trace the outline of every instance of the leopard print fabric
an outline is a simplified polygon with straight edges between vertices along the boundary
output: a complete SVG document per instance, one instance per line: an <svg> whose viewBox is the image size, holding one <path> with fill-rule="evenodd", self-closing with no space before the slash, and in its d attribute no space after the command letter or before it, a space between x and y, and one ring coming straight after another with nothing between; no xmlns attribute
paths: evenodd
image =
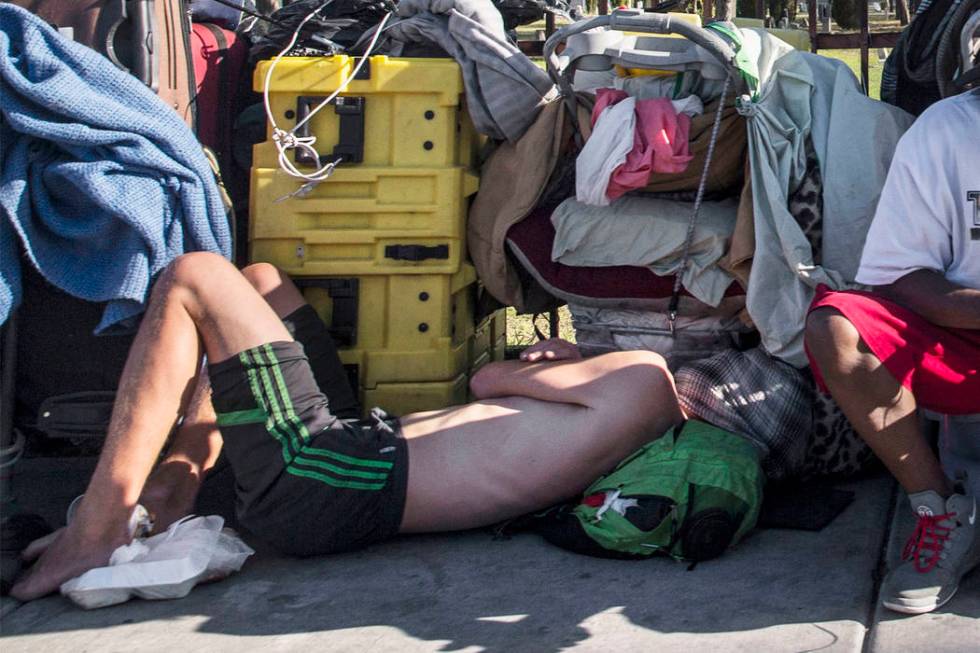
<svg viewBox="0 0 980 653"><path fill-rule="evenodd" d="M830 395L823 394L815 386L814 391L813 417L811 441L803 463L802 476L805 480L821 476L849 476L857 474L867 469L877 461L873 452L857 434L837 404Z"/></svg>
<svg viewBox="0 0 980 653"><path fill-rule="evenodd" d="M804 478L812 478L820 476L845 476L857 474L867 468L875 459L873 452L857 434L832 397L821 392L814 382L814 398L811 442L806 455L802 473ZM811 247L814 263L820 265L822 258L823 211L822 188L822 179L816 154L811 141L806 139L806 173L798 186L790 195L788 208L808 240Z"/></svg>
<svg viewBox="0 0 980 653"><path fill-rule="evenodd" d="M806 171L803 178L798 186L789 197L788 209L807 238L811 247L814 264L820 265L822 258L822 216L823 210L822 187L822 179L818 161L811 141L807 138L805 147L806 157Z"/></svg>

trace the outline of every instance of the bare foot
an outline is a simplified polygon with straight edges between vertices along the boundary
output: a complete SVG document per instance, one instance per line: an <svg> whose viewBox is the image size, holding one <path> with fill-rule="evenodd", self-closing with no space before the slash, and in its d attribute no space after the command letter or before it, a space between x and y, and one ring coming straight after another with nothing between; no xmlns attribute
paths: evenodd
<svg viewBox="0 0 980 653"><path fill-rule="evenodd" d="M201 484L201 474L196 466L184 460L165 460L154 471L147 480L139 501L150 513L154 525L153 532L158 533L165 530L176 521L192 513L197 494Z"/></svg>
<svg viewBox="0 0 980 653"><path fill-rule="evenodd" d="M83 527L74 524L34 542L25 549L24 558L39 557L38 561L19 579L10 592L13 597L21 601L28 601L42 597L57 590L61 584L93 568L105 566L114 550L130 541L126 526L121 524L116 535L94 537L83 532Z"/></svg>

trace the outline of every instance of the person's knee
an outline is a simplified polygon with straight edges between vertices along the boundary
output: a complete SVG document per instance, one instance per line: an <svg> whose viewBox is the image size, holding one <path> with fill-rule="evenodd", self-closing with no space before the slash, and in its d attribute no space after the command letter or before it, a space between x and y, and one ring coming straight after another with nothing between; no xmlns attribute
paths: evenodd
<svg viewBox="0 0 980 653"><path fill-rule="evenodd" d="M306 303L304 296L286 274L272 264L260 262L248 266L242 270L242 274L251 285L265 300L280 317L284 318L288 316Z"/></svg>
<svg viewBox="0 0 980 653"><path fill-rule="evenodd" d="M193 252L181 255L174 259L162 273L161 278L167 281L170 285L192 290L206 283L212 282L223 272L235 271L234 266L226 259L220 255L208 252Z"/></svg>
<svg viewBox="0 0 980 653"><path fill-rule="evenodd" d="M269 263L263 262L259 262L248 265L240 271L249 282L261 295L265 296L281 286L283 282L283 276L280 270L275 266Z"/></svg>
<svg viewBox="0 0 980 653"><path fill-rule="evenodd" d="M219 255L207 252L192 252L176 257L160 275L153 289L152 301L159 302L178 301L194 314L200 311L201 304L205 302L205 298L225 281L235 276L240 277L237 269L226 259Z"/></svg>
<svg viewBox="0 0 980 653"><path fill-rule="evenodd" d="M836 309L828 308L818 308L810 313L807 319L804 336L807 349L820 369L825 373L831 373L840 366L841 361L851 353L856 353L860 337L858 331L848 319Z"/></svg>
<svg viewBox="0 0 980 653"><path fill-rule="evenodd" d="M225 259L219 255L207 252L193 252L179 255L161 272L153 287L153 299L159 301L176 293L187 292L193 292L203 284L215 278L215 274L224 267L234 270L233 266Z"/></svg>

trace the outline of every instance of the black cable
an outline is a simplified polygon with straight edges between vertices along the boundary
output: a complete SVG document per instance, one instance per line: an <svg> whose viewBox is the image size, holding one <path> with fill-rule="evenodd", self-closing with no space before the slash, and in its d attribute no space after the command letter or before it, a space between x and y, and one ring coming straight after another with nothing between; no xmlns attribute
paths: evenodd
<svg viewBox="0 0 980 653"><path fill-rule="evenodd" d="M230 0L213 0L216 2L230 8L238 10L248 15L268 22L283 28L288 28L288 26L283 23L263 14L248 9L243 5L239 4Z"/></svg>
<svg viewBox="0 0 980 653"><path fill-rule="evenodd" d="M954 80L960 54L960 34L969 17L976 11L980 11L980 0L964 0L949 19L947 25L942 34L937 47L935 70L936 81L941 97L948 97L962 91L961 80Z"/></svg>

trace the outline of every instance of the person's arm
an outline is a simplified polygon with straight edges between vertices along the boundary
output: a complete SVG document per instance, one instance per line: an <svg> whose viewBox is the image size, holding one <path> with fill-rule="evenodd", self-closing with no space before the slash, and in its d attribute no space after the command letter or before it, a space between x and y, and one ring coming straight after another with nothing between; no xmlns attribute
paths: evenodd
<svg viewBox="0 0 980 653"><path fill-rule="evenodd" d="M553 339L535 345L534 352L551 352L550 357L534 357L536 362L510 360L487 363L470 378L470 389L476 399L491 399L503 397L524 397L546 401L592 407L608 399L596 390L597 380L605 378L604 385L616 377L630 378L632 383L643 382L649 384L651 401L660 401L669 396L671 405L676 405L677 397L673 379L662 356L649 351L616 351L592 358L583 358L574 344ZM636 369L642 369L646 376L639 382Z"/></svg>
<svg viewBox="0 0 980 653"><path fill-rule="evenodd" d="M477 400L512 395L532 396L536 398L567 403L577 403L569 396L557 397L550 392L552 383L541 384L540 374L527 375L526 367L535 362L537 368L546 363L555 363L561 361L580 360L582 356L576 345L560 338L553 338L536 342L520 353L519 361L513 360L490 363L481 368L471 377L470 384L471 395ZM513 376L519 369L522 376L518 379Z"/></svg>
<svg viewBox="0 0 980 653"><path fill-rule="evenodd" d="M961 286L948 280L937 272L920 269L907 274L891 284L877 287L874 290L883 296L912 310L936 325L951 328L980 329L980 290Z"/></svg>

